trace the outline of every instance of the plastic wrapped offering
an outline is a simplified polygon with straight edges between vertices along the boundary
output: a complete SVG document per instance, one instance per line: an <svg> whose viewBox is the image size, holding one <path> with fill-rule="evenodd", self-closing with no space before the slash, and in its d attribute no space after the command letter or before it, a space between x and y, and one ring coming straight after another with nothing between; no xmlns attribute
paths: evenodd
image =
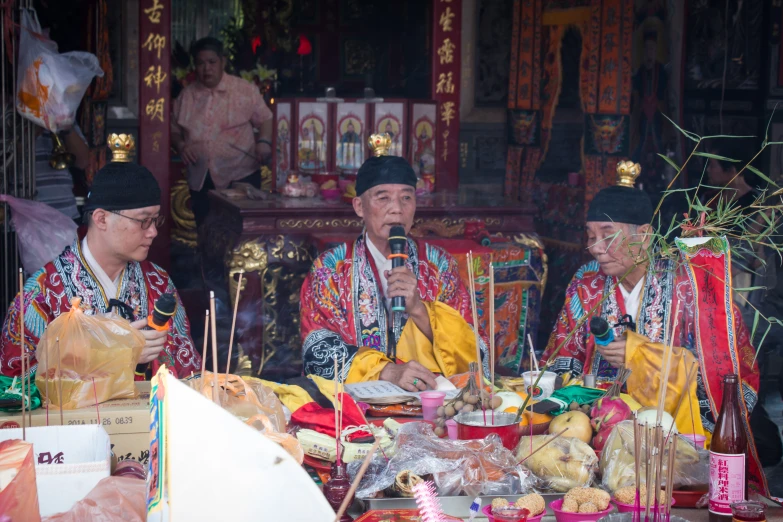
<svg viewBox="0 0 783 522"><path fill-rule="evenodd" d="M356 493L356 498L373 498L394 485L400 473L405 471L434 482L441 496L467 495L473 497L481 495L510 495L527 493L531 487L530 475L517 462L512 453L504 447L497 436L493 435L482 440L453 441L437 438L429 424L415 422L401 425L396 441L396 455L387 461L383 454L377 454L367 471ZM354 476L361 463L357 462L349 465L349 473Z"/></svg>
<svg viewBox="0 0 783 522"><path fill-rule="evenodd" d="M550 490L558 492L565 492L576 487L587 486L591 483L597 469L598 459L594 451L588 444L577 438L561 436L538 451L545 444L555 437L555 435L541 435L530 437L523 437L518 446L516 452L517 459L541 481L537 487L543 490Z"/></svg>
<svg viewBox="0 0 783 522"><path fill-rule="evenodd" d="M612 492L624 487L635 485L634 450L634 442L633 421L624 421L616 426L610 435L601 455L600 468L602 475L602 485L607 489ZM686 486L692 489L707 489L709 473L709 460L707 451L695 448L693 443L682 437L675 435L677 442L675 459L674 488L678 489ZM640 481L646 476L646 465L652 459L647 453L647 448L643 440L641 445L640 472ZM668 462L667 452L663 457L664 469L666 470ZM662 477L667 476L664 470Z"/></svg>

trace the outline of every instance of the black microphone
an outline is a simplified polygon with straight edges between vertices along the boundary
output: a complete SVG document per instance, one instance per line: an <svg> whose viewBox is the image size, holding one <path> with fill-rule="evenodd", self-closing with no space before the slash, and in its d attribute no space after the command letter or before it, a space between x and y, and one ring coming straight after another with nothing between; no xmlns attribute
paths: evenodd
<svg viewBox="0 0 783 522"><path fill-rule="evenodd" d="M599 316L595 316L590 319L590 332L594 335L596 343L602 346L606 346L610 343L614 341L614 333L607 321L603 318Z"/></svg>
<svg viewBox="0 0 783 522"><path fill-rule="evenodd" d="M147 317L147 325L143 330L154 330L163 331L167 329L169 321L174 314L176 310L177 303L176 299L172 293L165 293L155 302L152 314ZM147 362L142 364L137 364L136 373L141 374L145 374L148 366Z"/></svg>
<svg viewBox="0 0 783 522"><path fill-rule="evenodd" d="M389 238L389 244L391 252L392 268L405 266L405 262L408 257L405 253L405 248L407 240L403 226L393 226L390 231ZM405 298L401 296L392 297L392 301L391 312L401 312L405 310Z"/></svg>

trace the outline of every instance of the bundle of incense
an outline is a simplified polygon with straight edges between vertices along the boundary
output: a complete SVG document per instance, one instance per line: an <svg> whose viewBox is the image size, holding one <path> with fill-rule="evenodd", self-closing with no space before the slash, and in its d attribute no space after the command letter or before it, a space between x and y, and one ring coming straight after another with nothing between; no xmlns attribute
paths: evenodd
<svg viewBox="0 0 783 522"><path fill-rule="evenodd" d="M215 298L214 291L210 291L210 310L211 324L212 360L213 369L212 384L212 397L214 403L220 405L218 377L218 367L217 346L216 325L215 302Z"/></svg>
<svg viewBox="0 0 783 522"><path fill-rule="evenodd" d="M226 376L229 376L231 360L234 337L238 308L243 280L244 270L240 270L239 275L236 292L233 313L232 323L229 341L228 354L226 366Z"/></svg>
<svg viewBox="0 0 783 522"><path fill-rule="evenodd" d="M637 414L635 411L633 414L634 440L634 461L635 483L635 494L633 522L640 522L640 513L641 509L640 500L640 471L641 449L641 427L638 422Z"/></svg>

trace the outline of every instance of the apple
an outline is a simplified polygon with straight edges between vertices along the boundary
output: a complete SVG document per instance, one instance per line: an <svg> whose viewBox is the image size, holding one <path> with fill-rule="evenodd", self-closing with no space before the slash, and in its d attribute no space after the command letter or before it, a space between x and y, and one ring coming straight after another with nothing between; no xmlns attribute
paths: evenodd
<svg viewBox="0 0 783 522"><path fill-rule="evenodd" d="M568 411L555 417L550 423L549 430L549 434L556 434L567 428L569 429L561 436L566 437L575 437L589 444L592 438L593 432L589 416L578 410Z"/></svg>

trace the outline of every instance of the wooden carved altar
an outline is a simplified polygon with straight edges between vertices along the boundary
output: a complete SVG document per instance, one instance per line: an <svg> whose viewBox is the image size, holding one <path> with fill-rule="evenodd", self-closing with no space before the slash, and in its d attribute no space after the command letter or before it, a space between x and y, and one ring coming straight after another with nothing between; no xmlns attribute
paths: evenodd
<svg viewBox="0 0 783 522"><path fill-rule="evenodd" d="M317 254L336 242L351 241L361 233L362 223L350 206L342 202L330 202L319 199L287 198L274 194L263 200L231 199L218 190L210 193L212 209L205 224L202 257L208 287L223 288L228 283L232 302L235 295L239 271L244 271L237 323L237 341L250 359L253 373L275 378L299 375L301 371L301 342L299 328L299 295L302 282ZM412 236L426 237L455 256L463 269L467 252L472 250L477 258L477 285L480 332L486 338L488 266L493 261L496 271L496 336L499 361L514 371L519 371L527 333L537 329L541 295L546 281L546 260L542 245L533 232L533 208L501 199L471 195L438 193L419 199ZM490 245L484 247L473 237L466 237L467 223L479 223L492 236Z"/></svg>

